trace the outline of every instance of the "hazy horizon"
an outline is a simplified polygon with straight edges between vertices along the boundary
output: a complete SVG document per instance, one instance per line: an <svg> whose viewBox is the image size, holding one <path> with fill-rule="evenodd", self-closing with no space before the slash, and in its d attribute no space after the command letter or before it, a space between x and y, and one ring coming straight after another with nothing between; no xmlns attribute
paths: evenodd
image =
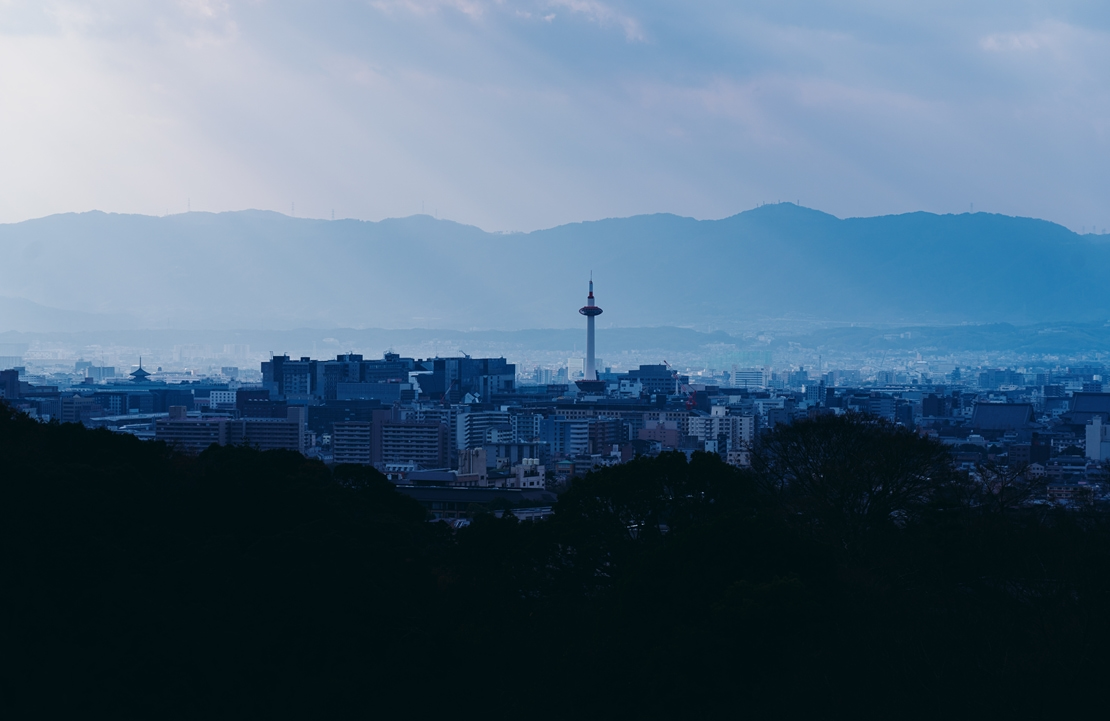
<svg viewBox="0 0 1110 721"><path fill-rule="evenodd" d="M1110 298L1100 280L1110 269L1110 246L1102 236L1080 235L1048 221L983 213L950 215L916 214L844 219L789 203L766 205L719 220L701 220L662 214L569 224L525 234L488 233L476 227L422 216L376 222L308 221L268 212L193 213L166 217L96 213L58 215L0 227L0 241L7 250L7 276L0 294L0 330L182 328L394 328L514 329L576 327L590 271L597 281L598 302L606 309L600 327L689 326L733 331L825 322L945 326L954 323L1101 321L1110 316ZM1075 303L1075 285L1091 287L1082 306Z"/></svg>

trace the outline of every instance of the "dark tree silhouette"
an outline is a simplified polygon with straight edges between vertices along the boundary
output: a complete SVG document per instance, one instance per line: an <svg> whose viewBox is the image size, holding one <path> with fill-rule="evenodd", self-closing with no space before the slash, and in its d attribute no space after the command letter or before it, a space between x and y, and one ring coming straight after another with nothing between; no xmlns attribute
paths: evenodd
<svg viewBox="0 0 1110 721"><path fill-rule="evenodd" d="M870 531L911 522L930 505L940 490L955 480L948 451L943 445L882 420L864 415L823 416L777 427L763 438L752 454L752 465L759 488L794 517L817 533L852 548Z"/></svg>
<svg viewBox="0 0 1110 721"><path fill-rule="evenodd" d="M996 512L1005 512L1014 510L1044 490L1048 482L1047 477L1035 477L1029 474L1028 464L1008 464L995 461L987 461L976 465L978 477L976 500L986 508Z"/></svg>

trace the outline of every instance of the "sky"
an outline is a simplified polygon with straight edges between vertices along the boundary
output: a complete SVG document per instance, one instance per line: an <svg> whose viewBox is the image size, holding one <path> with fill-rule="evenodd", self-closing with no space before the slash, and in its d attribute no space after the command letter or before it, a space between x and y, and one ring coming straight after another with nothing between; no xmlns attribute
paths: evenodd
<svg viewBox="0 0 1110 721"><path fill-rule="evenodd" d="M355 2L69 0L0 0L0 223L84 210L152 214L261 208L304 217L377 219L425 213L497 231L526 231L584 220L662 212L702 218L723 218L765 202L792 201L846 218L924 210L941 213L981 211L1045 218L1083 232L1110 227L1110 2L840 1L378 0Z"/></svg>

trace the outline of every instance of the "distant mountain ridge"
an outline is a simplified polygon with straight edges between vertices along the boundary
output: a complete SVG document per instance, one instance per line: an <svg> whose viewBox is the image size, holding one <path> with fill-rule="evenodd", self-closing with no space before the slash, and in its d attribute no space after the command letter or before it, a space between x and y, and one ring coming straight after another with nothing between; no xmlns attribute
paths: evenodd
<svg viewBox="0 0 1110 721"><path fill-rule="evenodd" d="M1104 281L1110 268L1110 236L1081 236L1048 221L987 214L937 215L926 213L845 219L786 203L765 206L720 220L703 221L665 214L577 223L529 233L500 234L426 216L377 221L297 219L264 210L157 217L100 213L65 214L0 226L0 252L5 260L0 283L0 330L58 331L82 328L250 328L343 327L497 329L577 327L588 274L593 270L603 314L599 328L666 325L732 330L781 320L913 324L1087 321L1110 319L1110 291Z"/></svg>

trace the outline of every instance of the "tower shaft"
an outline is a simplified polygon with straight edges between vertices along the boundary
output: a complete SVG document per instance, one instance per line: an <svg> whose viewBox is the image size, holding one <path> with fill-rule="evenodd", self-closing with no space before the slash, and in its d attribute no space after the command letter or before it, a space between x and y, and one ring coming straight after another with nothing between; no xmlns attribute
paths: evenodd
<svg viewBox="0 0 1110 721"><path fill-rule="evenodd" d="M587 318L587 344L584 374L585 380L592 381L597 379L595 364L595 316L590 314Z"/></svg>

